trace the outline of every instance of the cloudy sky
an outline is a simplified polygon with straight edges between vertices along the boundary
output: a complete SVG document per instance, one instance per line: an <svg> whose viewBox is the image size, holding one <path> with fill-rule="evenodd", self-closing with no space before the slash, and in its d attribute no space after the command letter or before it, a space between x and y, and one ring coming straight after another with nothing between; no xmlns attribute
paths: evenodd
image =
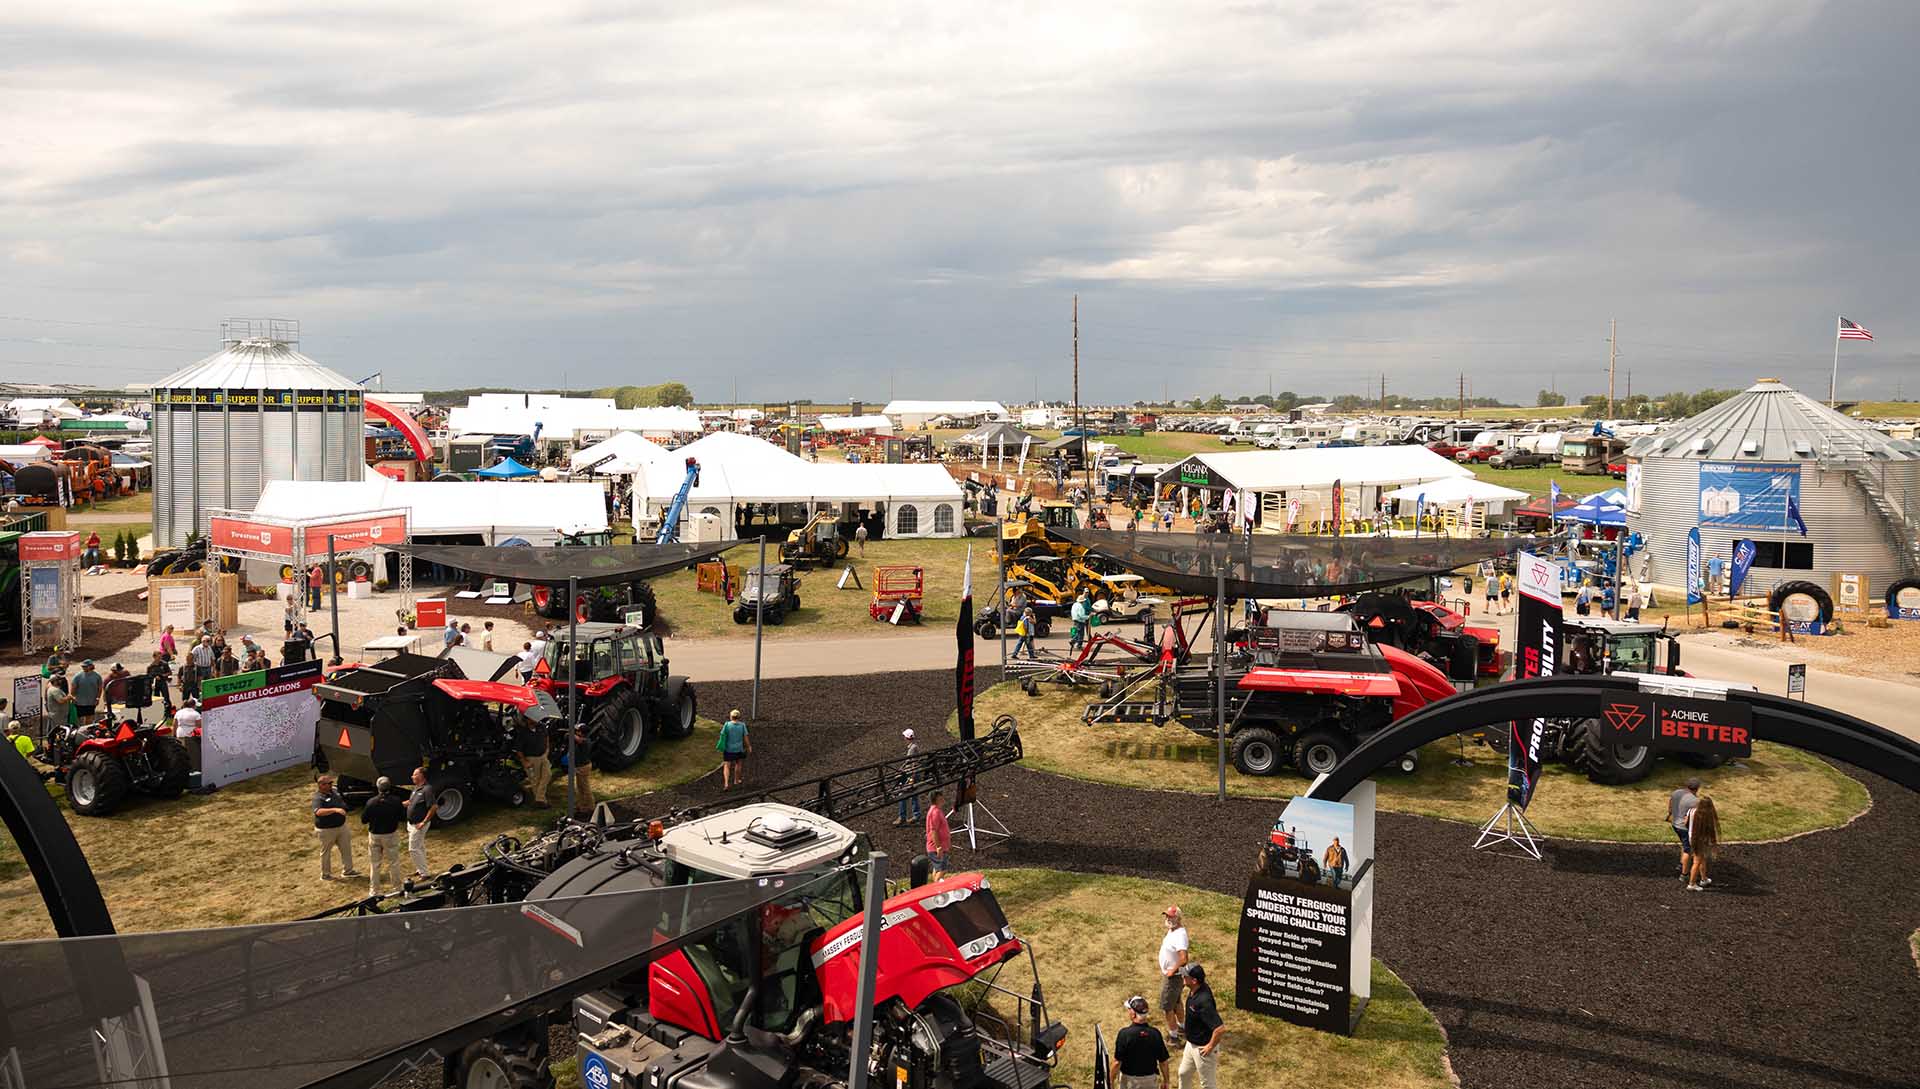
<svg viewBox="0 0 1920 1089"><path fill-rule="evenodd" d="M1911 0L1540 3L1536 0L1037 5L649 3L642 0L424 5L26 2L0 8L0 381L84 372L110 382L152 380L213 350L222 317L296 317L308 352L351 377L384 371L390 388L687 382L704 399L1066 395L1070 385L1070 298L1080 295L1083 396L1089 401L1273 390L1451 392L1464 371L1478 394L1604 391L1607 319L1618 318L1623 391L1738 385L1767 374L1825 393L1836 313L1857 319L1879 338L1843 348L1844 394L1920 397L1920 232L1912 208L1920 168L1920 6Z"/></svg>

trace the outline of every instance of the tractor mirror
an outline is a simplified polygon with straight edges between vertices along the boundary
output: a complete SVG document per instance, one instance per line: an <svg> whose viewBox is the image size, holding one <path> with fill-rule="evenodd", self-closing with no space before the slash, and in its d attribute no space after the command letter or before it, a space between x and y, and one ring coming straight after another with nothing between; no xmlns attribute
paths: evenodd
<svg viewBox="0 0 1920 1089"><path fill-rule="evenodd" d="M1679 640L1674 636L1667 636L1668 652L1667 671L1670 675L1677 674L1680 668L1681 652Z"/></svg>

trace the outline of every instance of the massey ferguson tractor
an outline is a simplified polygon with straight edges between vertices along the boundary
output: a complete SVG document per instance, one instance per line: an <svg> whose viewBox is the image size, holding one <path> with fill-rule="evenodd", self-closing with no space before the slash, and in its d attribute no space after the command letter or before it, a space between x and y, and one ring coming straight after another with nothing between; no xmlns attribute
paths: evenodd
<svg viewBox="0 0 1920 1089"><path fill-rule="evenodd" d="M63 784L74 811L91 816L107 816L135 793L166 799L178 798L189 786L193 767L187 748L173 736L172 726L110 721L94 725L58 725L49 733L41 760L54 768L52 779Z"/></svg>
<svg viewBox="0 0 1920 1089"><path fill-rule="evenodd" d="M671 675L660 636L628 626L608 623L580 623L571 637L566 629L557 632L535 670L533 686L551 695L559 707L566 708L570 659L579 701L579 721L585 724L593 766L604 771L621 771L639 761L656 735L676 740L690 736L697 720L697 702L693 685L685 677Z"/></svg>
<svg viewBox="0 0 1920 1089"><path fill-rule="evenodd" d="M1012 929L985 874L963 873L904 890L884 900L873 1002L873 1046L857 1056L853 1047L863 935L865 838L838 822L1019 760L1022 748L1012 719L1003 717L988 736L782 788L737 802L609 823L561 820L552 831L524 843L503 835L487 848L485 861L324 913L361 915L525 901L520 911L543 930L584 949L603 937L636 950L630 958L582 985L513 1009L516 1021L501 1029L492 1001L476 1001L474 1019L445 1038L444 1083L464 1089L552 1089L549 1047L552 1025L563 1016L576 1038L582 1084L593 1089L835 1089L846 1085L853 1062L864 1063L871 1084L907 1089L1044 1089L1068 1030L1049 1018L1031 948ZM738 914L700 915L693 906L702 884L749 881L766 892ZM682 887L686 897L619 897ZM651 928L658 945L632 940ZM999 979L1010 968L1021 978L1010 986Z"/></svg>
<svg viewBox="0 0 1920 1089"><path fill-rule="evenodd" d="M1370 638L1367 628L1349 613L1265 608L1250 627L1230 638L1226 668L1226 726L1232 762L1244 775L1275 775L1290 766L1309 779L1331 770L1362 740L1399 718L1456 692L1455 680L1472 681L1479 656L1472 637L1455 631L1434 634L1434 649L1444 652L1446 671L1419 655ZM1156 667L1135 671L1104 701L1087 707L1085 722L1177 722L1204 737L1216 737L1216 678L1213 664L1170 652ZM1411 752L1402 758L1401 770L1414 771L1417 757Z"/></svg>

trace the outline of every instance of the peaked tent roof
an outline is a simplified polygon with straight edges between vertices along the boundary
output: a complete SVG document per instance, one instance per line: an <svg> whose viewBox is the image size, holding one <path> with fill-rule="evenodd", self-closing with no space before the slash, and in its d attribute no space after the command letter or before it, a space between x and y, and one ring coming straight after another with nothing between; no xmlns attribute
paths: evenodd
<svg viewBox="0 0 1920 1089"><path fill-rule="evenodd" d="M1859 421L1848 417L1775 379L1762 379L1736 396L1655 434L1642 437L1627 447L1629 456L1706 460L1805 461L1909 460L1920 457L1920 449L1909 440L1892 440Z"/></svg>
<svg viewBox="0 0 1920 1089"><path fill-rule="evenodd" d="M677 456L659 444L631 431L622 431L606 439L575 451L570 457L570 469L574 472L590 472L613 475L635 472L656 464L665 464Z"/></svg>
<svg viewBox="0 0 1920 1089"><path fill-rule="evenodd" d="M1002 442L1016 448L1024 441L1038 441L1037 437L1006 420L988 423L952 440L950 445L974 446L990 446Z"/></svg>
<svg viewBox="0 0 1920 1089"><path fill-rule="evenodd" d="M1428 504L1449 505L1473 502L1498 502L1527 499L1528 493L1498 485L1473 477L1456 477L1406 485L1386 493L1382 499L1415 501L1424 496Z"/></svg>
<svg viewBox="0 0 1920 1089"><path fill-rule="evenodd" d="M493 479L520 479L537 475L537 471L519 462L511 457L503 457L501 461L488 468L476 471L475 476Z"/></svg>

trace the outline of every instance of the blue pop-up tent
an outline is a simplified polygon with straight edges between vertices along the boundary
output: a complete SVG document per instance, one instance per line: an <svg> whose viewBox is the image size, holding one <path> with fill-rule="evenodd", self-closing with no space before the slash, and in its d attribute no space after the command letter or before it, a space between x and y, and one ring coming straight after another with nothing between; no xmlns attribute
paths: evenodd
<svg viewBox="0 0 1920 1089"><path fill-rule="evenodd" d="M537 471L510 457L506 457L496 464L488 468L480 470L475 473L477 477L489 479L521 479L537 475Z"/></svg>
<svg viewBox="0 0 1920 1089"><path fill-rule="evenodd" d="M1603 493L1589 498L1575 506L1559 513L1558 520L1569 520L1605 526L1625 526L1627 521L1624 506L1608 501L1608 493Z"/></svg>

